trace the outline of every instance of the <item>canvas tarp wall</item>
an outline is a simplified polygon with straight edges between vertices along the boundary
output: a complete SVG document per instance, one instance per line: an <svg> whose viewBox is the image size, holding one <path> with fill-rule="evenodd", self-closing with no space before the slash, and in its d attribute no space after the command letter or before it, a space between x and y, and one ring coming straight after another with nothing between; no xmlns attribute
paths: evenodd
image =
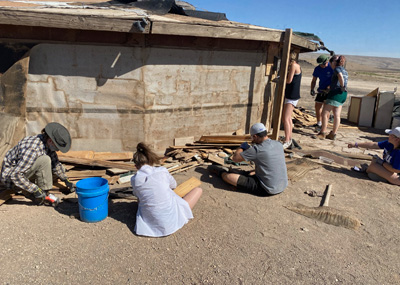
<svg viewBox="0 0 400 285"><path fill-rule="evenodd" d="M26 112L20 115L26 120L26 135L36 134L50 121L61 121L70 131L73 138L72 150L118 151L133 150L138 141L145 141L159 149L172 145L174 137L191 136L199 137L204 134L229 132L241 128L245 128L259 119L263 108L264 90L266 82L265 69L266 53L259 51L223 51L180 49L55 44L39 44L30 51L26 88L19 96L25 99Z"/></svg>

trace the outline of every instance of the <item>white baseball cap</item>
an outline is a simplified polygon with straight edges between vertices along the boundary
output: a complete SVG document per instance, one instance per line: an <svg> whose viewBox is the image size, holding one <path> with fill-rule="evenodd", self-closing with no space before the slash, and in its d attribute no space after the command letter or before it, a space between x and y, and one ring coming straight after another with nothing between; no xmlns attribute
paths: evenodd
<svg viewBox="0 0 400 285"><path fill-rule="evenodd" d="M400 127L397 127L393 129L387 129L384 131L388 134L392 134L397 137L400 138Z"/></svg>
<svg viewBox="0 0 400 285"><path fill-rule="evenodd" d="M250 135L255 135L264 131L266 131L266 126L265 128L264 124L260 123L256 123L253 125L252 126L250 130Z"/></svg>

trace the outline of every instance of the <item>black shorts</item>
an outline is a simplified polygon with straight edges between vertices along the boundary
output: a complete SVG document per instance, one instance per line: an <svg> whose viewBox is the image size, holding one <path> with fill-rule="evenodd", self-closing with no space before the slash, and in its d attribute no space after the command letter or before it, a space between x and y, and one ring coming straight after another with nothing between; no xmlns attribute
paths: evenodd
<svg viewBox="0 0 400 285"><path fill-rule="evenodd" d="M324 102L327 98L327 93L317 93L315 100L315 102L321 103L325 103Z"/></svg>
<svg viewBox="0 0 400 285"><path fill-rule="evenodd" d="M239 191L248 193L259 196L269 196L272 194L270 194L261 186L261 182L260 181L256 175L248 176L244 175L240 175L237 182L237 190Z"/></svg>

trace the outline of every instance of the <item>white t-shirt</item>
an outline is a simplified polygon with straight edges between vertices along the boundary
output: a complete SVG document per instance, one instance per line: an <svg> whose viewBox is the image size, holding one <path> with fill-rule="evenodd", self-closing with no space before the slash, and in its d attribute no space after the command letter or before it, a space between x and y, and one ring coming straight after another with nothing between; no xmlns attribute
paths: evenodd
<svg viewBox="0 0 400 285"><path fill-rule="evenodd" d="M188 203L176 194L173 190L177 185L175 179L171 176L166 168L162 167L154 167L147 165L143 165L131 179L131 184L133 189L133 193L139 200L136 218L135 233L139 235L157 237L170 235L185 225L193 216L192 212Z"/></svg>

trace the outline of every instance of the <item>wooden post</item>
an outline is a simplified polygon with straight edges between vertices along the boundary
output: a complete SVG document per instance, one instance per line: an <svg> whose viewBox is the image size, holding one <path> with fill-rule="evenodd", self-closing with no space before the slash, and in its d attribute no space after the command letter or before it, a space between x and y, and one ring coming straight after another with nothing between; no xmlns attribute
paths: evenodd
<svg viewBox="0 0 400 285"><path fill-rule="evenodd" d="M284 44L282 54L281 64L279 76L280 76L278 86L278 91L276 97L274 101L273 120L273 130L272 139L277 140L279 135L279 131L281 122L282 110L284 99L285 90L286 84L287 71L289 62L289 57L291 46L292 33L292 29L286 29L285 32Z"/></svg>

